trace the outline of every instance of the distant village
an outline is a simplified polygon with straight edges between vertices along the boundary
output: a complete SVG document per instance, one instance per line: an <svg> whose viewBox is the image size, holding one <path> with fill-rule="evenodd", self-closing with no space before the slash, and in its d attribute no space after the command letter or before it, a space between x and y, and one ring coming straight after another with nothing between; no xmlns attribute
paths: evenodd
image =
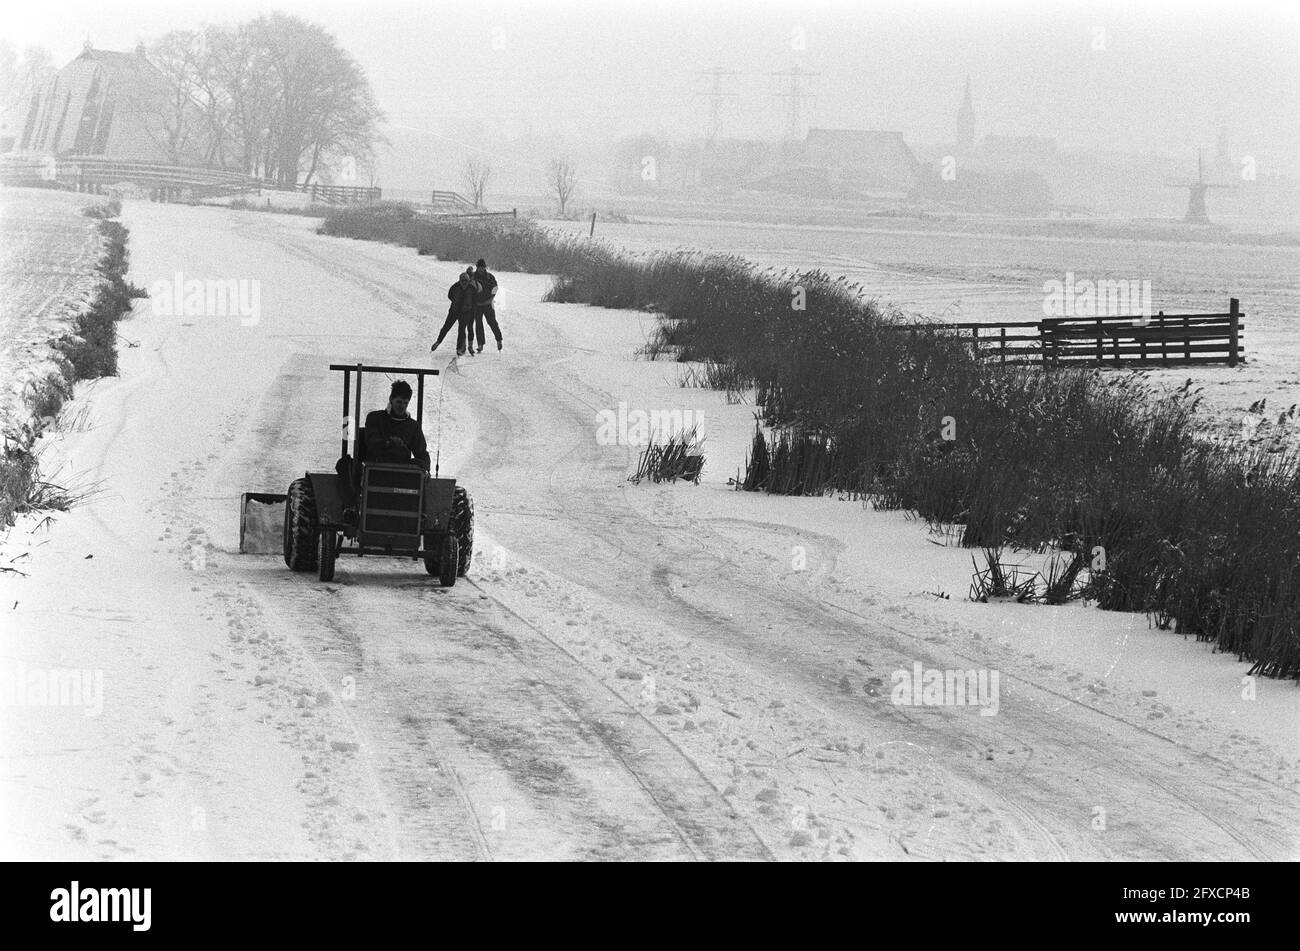
<svg viewBox="0 0 1300 951"><path fill-rule="evenodd" d="M951 140L918 145L894 130L803 127L795 120L783 140L729 138L719 134L715 117L708 135L671 140L648 134L601 142L576 143L555 135L504 136L491 144L502 160L491 170L494 189L517 196L542 187L519 170L539 154L581 153L577 177L587 186L589 203L605 197L842 205L880 213L929 211L1033 218L1166 217L1180 208L1186 221L1202 224L1214 216L1204 197L1209 189L1234 189L1229 203L1238 214L1264 213L1280 204L1300 212L1300 181L1281 167L1235 146L1226 130L1218 130L1215 147L1184 156L1062 149L1052 137L980 130L976 95L970 78L955 92ZM457 189L467 157L445 135L436 141L395 136L388 155L334 146L277 166L274 157L234 146L232 136L216 134L209 109L179 93L143 45L131 51L102 50L88 44L67 64L32 78L22 95L9 97L0 113L0 157L7 159L86 157L228 170L264 177L330 184L344 180L382 187L394 196L435 187ZM464 138L482 142L481 130L466 128Z"/></svg>

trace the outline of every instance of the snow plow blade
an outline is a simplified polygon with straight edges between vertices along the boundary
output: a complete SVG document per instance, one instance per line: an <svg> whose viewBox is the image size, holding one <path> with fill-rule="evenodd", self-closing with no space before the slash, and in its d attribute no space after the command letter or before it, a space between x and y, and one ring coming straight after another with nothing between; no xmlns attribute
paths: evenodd
<svg viewBox="0 0 1300 951"><path fill-rule="evenodd" d="M283 532L286 494L250 492L242 495L240 522L239 552L253 554L279 554L283 552Z"/></svg>

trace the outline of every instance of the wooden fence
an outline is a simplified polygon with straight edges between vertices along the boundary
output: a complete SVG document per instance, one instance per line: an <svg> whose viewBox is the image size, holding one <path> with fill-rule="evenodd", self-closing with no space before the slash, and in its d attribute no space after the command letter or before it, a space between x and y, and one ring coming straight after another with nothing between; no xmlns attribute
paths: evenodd
<svg viewBox="0 0 1300 951"><path fill-rule="evenodd" d="M431 190L430 206L450 206L458 212L471 212L479 210L478 206L471 200L454 191L442 190Z"/></svg>
<svg viewBox="0 0 1300 951"><path fill-rule="evenodd" d="M365 204L377 202L382 199L382 188L374 187L339 185L331 185L316 183L298 183L288 184L262 183L262 190L289 191L307 194L315 201L336 205L351 204Z"/></svg>
<svg viewBox="0 0 1300 951"><path fill-rule="evenodd" d="M461 219L517 219L517 209L499 212L463 212L449 209L445 206L425 206L415 206L413 210L416 217L425 220L432 220L452 218Z"/></svg>
<svg viewBox="0 0 1300 951"><path fill-rule="evenodd" d="M101 194L114 185L128 183L146 190L154 200L197 199L257 192L260 184L257 179L239 172L215 168L122 161L93 156L6 157L0 164L0 182L17 185L41 185L83 192Z"/></svg>
<svg viewBox="0 0 1300 951"><path fill-rule="evenodd" d="M259 194L263 191L289 191L308 194L315 200L330 204L371 203L382 199L382 189L357 186L267 182L245 173L220 168L123 161L94 156L6 157L0 164L0 183L16 185L45 185L83 192L101 194L114 185L128 183L146 190L151 199L161 201L194 201L245 194Z"/></svg>
<svg viewBox="0 0 1300 951"><path fill-rule="evenodd" d="M1231 298L1227 313L1205 314L1098 316L1048 318L1038 321L938 324L918 325L952 332L968 339L977 358L1005 364L1037 364L1053 367L1071 366L1132 367L1175 365L1220 364L1234 366L1244 361L1244 317L1237 298Z"/></svg>
<svg viewBox="0 0 1300 951"><path fill-rule="evenodd" d="M517 209L499 212L487 211L482 205L477 205L470 199L456 192L436 189L431 191L429 203L415 206L414 210L417 217L427 220L433 220L441 218L477 218L486 219L517 218Z"/></svg>

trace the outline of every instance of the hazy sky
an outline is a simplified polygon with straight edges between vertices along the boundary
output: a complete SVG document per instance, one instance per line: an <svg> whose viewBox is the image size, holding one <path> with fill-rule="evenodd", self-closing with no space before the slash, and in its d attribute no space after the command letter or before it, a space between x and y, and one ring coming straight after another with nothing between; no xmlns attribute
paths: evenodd
<svg viewBox="0 0 1300 951"><path fill-rule="evenodd" d="M785 127L788 102L772 95L789 87L771 73L799 67L819 74L804 81L806 125L897 129L915 145L949 140L965 75L972 78L978 133L1047 134L1066 145L1171 151L1212 145L1223 128L1240 150L1295 161L1300 152L1300 2L1255 1L1098 4L1043 2L632 2L393 2L389 0L154 2L41 0L8 7L0 34L15 45L44 44L62 66L89 37L97 47L124 50L171 29L240 20L275 8L325 25L365 67L392 125L463 138L468 117L509 132L702 134L707 126L709 80L698 72L716 66L740 72L723 86L737 95L726 104L724 135L776 135Z"/></svg>

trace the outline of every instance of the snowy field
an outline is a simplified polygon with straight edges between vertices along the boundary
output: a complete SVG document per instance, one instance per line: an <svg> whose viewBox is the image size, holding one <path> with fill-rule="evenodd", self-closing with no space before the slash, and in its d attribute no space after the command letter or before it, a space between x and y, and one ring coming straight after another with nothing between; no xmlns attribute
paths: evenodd
<svg viewBox="0 0 1300 951"><path fill-rule="evenodd" d="M922 320L955 322L1034 321L1044 317L1045 281L1065 282L1067 271L1080 280L1150 281L1152 309L1173 313L1223 313L1234 295L1242 304L1247 363L1239 368L1198 367L1150 372L1147 377L1177 388L1190 376L1205 389L1205 409L1235 429L1248 406L1263 397L1278 412L1300 401L1300 248L1144 240L1113 240L841 227L783 226L726 222L652 220L630 224L598 221L595 236L633 251L691 248L735 253L768 267L824 270L862 284L866 295ZM545 221L547 227L586 233L588 222Z"/></svg>
<svg viewBox="0 0 1300 951"><path fill-rule="evenodd" d="M921 523L842 500L764 497L731 490L752 430L752 408L676 384L677 367L631 358L653 329L652 315L540 303L548 278L502 273L498 310L507 348L453 364L427 351L460 262L439 262L393 246L316 236L314 219L127 201L132 283L145 287L174 276L260 281L261 318L159 316L145 299L121 328L141 345L121 352L121 374L80 397L87 425L48 437L49 451L108 487L103 497L43 530L21 523L4 542L28 575L0 575L6 674L83 671L103 688L66 706L22 696L0 710L0 856L74 859L1015 859L1300 859L1300 691L1293 682L1244 680L1248 665L1127 616L1086 608L967 603L971 552L935 544ZM344 557L333 583L287 572L279 556L237 555L240 492L281 491L307 468L333 467L340 381L327 364L360 361L444 367L424 427L446 473L460 477L477 499L477 554L469 578L442 590L415 563ZM700 486L631 486L637 448L597 442L598 413L627 408L704 413L708 460ZM1196 279L1192 256L1171 270L1204 307L1235 286L1248 312L1265 306L1269 250L1231 248L1244 270ZM898 702L899 673L978 670L1000 685L984 706ZM1007 280L950 278L969 320L983 294L1020 294L1025 308L1040 307L1036 271ZM902 254L840 248L843 258L907 286ZM1273 286L1273 307L1285 311L1295 287ZM387 387L373 380L366 407L381 407ZM972 250L947 267L986 267ZM673 244L708 246L687 230ZM1151 255L1207 253L1162 246Z"/></svg>
<svg viewBox="0 0 1300 951"><path fill-rule="evenodd" d="M6 432L26 422L22 402L25 389L50 372L51 343L69 329L72 318L88 304L100 279L94 269L102 248L102 240L96 229L98 222L81 214L83 208L101 199L73 193L42 190L4 188L0 190L0 381L0 424Z"/></svg>

